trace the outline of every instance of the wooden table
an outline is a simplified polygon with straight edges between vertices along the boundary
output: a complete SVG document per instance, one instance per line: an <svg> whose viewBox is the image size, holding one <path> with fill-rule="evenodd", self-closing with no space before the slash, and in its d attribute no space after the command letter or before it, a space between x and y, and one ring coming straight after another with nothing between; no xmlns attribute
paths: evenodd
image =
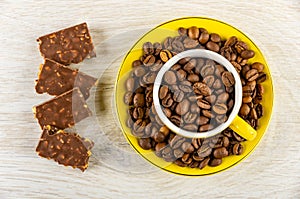
<svg viewBox="0 0 300 199"><path fill-rule="evenodd" d="M197 198L300 198L300 138L299 134L300 126L299 112L300 84L300 47L300 5L298 0L276 1L232 1L228 0L204 2L196 1L128 1L119 0L103 1L61 1L53 0L48 2L40 1L4 1L0 1L0 39L1 43L0 56L0 198ZM229 170L212 176L193 178L178 176L159 170L134 153L115 124L111 100L103 100L102 107L103 117L111 119L99 122L95 120L90 129L94 129L94 125L102 128L98 133L90 135L97 143L94 154L91 158L90 168L84 173L67 167L59 166L54 162L38 157L34 151L40 135L40 130L32 113L31 107L51 97L35 94L34 88L39 66L43 61L38 51L35 39L44 34L85 21L88 23L101 61L97 75L103 74L100 89L104 98L110 99L113 88L115 73L126 50L144 33L153 27L165 21L184 16L206 16L225 21L242 30L260 47L266 58L272 73L275 90L275 104L271 123L265 136L253 154L239 165ZM110 45L118 38L125 43L120 46ZM90 68L79 65L85 72L94 73ZM107 71L103 66L110 66Z"/></svg>

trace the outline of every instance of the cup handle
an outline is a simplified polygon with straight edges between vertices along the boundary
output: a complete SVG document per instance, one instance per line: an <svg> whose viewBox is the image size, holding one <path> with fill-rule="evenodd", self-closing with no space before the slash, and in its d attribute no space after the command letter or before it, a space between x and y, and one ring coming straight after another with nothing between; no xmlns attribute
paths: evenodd
<svg viewBox="0 0 300 199"><path fill-rule="evenodd" d="M256 130L251 127L248 123L244 121L241 117L237 116L236 116L233 121L230 125L229 127L238 134L247 140L249 141L254 140L257 134Z"/></svg>

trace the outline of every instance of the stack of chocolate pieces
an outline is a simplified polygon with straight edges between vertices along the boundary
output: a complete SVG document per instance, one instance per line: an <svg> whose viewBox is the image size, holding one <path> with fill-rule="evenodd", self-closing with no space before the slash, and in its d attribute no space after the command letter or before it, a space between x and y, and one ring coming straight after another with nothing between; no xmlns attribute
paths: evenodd
<svg viewBox="0 0 300 199"><path fill-rule="evenodd" d="M35 88L38 94L46 93L55 97L41 104L34 107L33 111L42 131L41 137L36 150L39 155L48 159L52 159L61 164L75 168L80 168L83 172L88 166L88 161L91 154L90 150L93 146L93 142L87 139L81 137L71 129L65 130L65 129L73 126L82 120L92 115L92 113L88 107L86 101L90 95L90 90L96 83L96 78L90 76L68 66L71 64L81 63L85 58L91 58L96 56L90 34L86 22L78 25L55 32L38 38L40 52L44 59L44 64L41 65Z"/></svg>

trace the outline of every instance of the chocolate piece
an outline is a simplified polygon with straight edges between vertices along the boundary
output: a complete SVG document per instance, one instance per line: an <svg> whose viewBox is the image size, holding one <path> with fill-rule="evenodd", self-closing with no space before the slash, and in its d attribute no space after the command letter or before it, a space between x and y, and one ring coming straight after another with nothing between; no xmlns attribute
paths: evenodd
<svg viewBox="0 0 300 199"><path fill-rule="evenodd" d="M78 134L74 133L69 133L62 130L58 130L58 129L49 125L44 127L41 137L36 150L39 156L49 159L52 159L59 163L65 166L71 166L74 168L78 168L83 171L88 167L88 161L91 154L90 149L93 147L94 143L87 139L81 138Z"/></svg>
<svg viewBox="0 0 300 199"><path fill-rule="evenodd" d="M36 92L41 94L46 92L51 95L59 95L76 87L79 87L86 100L89 96L89 91L94 84L95 86L96 78L90 76L81 72L78 72L78 70L74 70L56 62L48 59L47 58L42 66L41 64L41 69L39 75L36 86L35 85Z"/></svg>
<svg viewBox="0 0 300 199"><path fill-rule="evenodd" d="M35 117L37 118L39 123L42 128L47 125L51 125L56 127L60 129L65 129L65 128L73 126L74 124L91 115L91 112L86 103L80 90L77 87L73 89L54 98L35 107L34 108Z"/></svg>
<svg viewBox="0 0 300 199"><path fill-rule="evenodd" d="M65 65L68 65L72 63L78 63L82 61L87 57L95 57L94 47L88 29L86 22L78 25L54 32L38 38L39 46L40 51L43 57L50 59Z"/></svg>

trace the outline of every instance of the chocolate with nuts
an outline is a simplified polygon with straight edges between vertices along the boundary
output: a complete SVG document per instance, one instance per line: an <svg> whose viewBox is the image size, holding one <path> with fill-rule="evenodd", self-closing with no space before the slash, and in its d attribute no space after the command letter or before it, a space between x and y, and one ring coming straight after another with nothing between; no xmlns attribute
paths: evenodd
<svg viewBox="0 0 300 199"><path fill-rule="evenodd" d="M76 123L91 115L92 114L86 103L82 94L77 87L56 97L35 107L34 108L34 113L42 129L45 125L51 125L56 127L60 129L64 129L72 126Z"/></svg>
<svg viewBox="0 0 300 199"><path fill-rule="evenodd" d="M78 134L65 132L49 125L44 127L39 143L36 150L39 156L49 159L52 159L59 163L65 166L71 166L74 168L78 168L82 171L85 171L88 166L88 161L91 154L90 149L93 147L94 143L87 139L81 138Z"/></svg>
<svg viewBox="0 0 300 199"><path fill-rule="evenodd" d="M93 85L94 86L97 79L88 75L60 64L52 60L46 59L44 64L41 67L37 82L35 88L37 93L41 94L46 92L51 95L59 95L74 88L75 87L79 87L86 100L89 96L89 91Z"/></svg>
<svg viewBox="0 0 300 199"><path fill-rule="evenodd" d="M40 51L43 57L50 59L62 64L67 65L74 63L78 63L82 61L86 58L95 57L96 55L94 51L94 48L90 34L86 22L78 25L54 32L38 38L39 46Z"/></svg>

